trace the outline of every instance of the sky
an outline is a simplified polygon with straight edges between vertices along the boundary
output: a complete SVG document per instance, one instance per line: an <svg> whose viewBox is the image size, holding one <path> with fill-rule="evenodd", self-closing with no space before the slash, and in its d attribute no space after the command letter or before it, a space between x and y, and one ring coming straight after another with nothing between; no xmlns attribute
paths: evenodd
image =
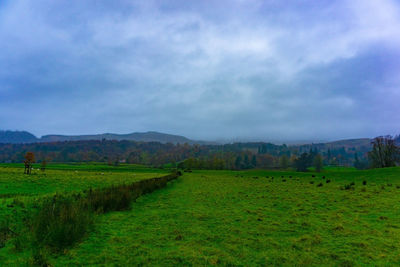
<svg viewBox="0 0 400 267"><path fill-rule="evenodd" d="M27 130L38 136L46 134L67 134L122 133L156 131L182 135L192 139L211 140L332 140L375 136L400 133L400 0L264 0L199 0L195 1L179 0L114 1L92 0L1 0L0 5L0 130Z"/></svg>

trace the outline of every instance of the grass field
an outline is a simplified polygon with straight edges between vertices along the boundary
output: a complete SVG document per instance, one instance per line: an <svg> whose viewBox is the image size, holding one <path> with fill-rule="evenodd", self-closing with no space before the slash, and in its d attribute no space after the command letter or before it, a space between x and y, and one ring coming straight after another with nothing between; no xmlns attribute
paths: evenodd
<svg viewBox="0 0 400 267"><path fill-rule="evenodd" d="M9 242L4 243L4 237L1 236L6 228L10 229L18 235L18 232L23 231L25 222L31 215L33 211L41 200L56 194L61 195L68 195L82 192L89 189L107 188L111 186L115 186L125 184L131 184L134 182L164 175L169 171L146 168L142 166L134 165L123 165L116 167L99 164L49 164L45 172L40 171L38 165L35 165L31 175L27 175L23 174L23 164L0 164L0 266L7 265L24 265L30 253L15 253L13 245Z"/></svg>
<svg viewBox="0 0 400 267"><path fill-rule="evenodd" d="M132 206L131 210L96 216L95 227L81 243L61 254L49 255L49 261L55 266L118 265L176 266L183 265L208 266L212 265L233 266L269 266L274 265L291 266L295 265L306 266L314 265L339 266L387 266L400 265L400 168L359 171L349 169L329 169L319 174L271 171L194 171L183 176L163 189L141 197ZM15 252L8 243L5 248L0 249L0 260L7 264L24 265L29 254ZM120 179L117 173L110 171L108 179ZM105 187L108 182L92 182ZM77 184L76 190L82 190L86 186ZM1 189L7 183L3 178ZM81 183L86 184L82 176Z"/></svg>
<svg viewBox="0 0 400 267"><path fill-rule="evenodd" d="M117 166L113 165L110 165L102 163L92 162L94 163L55 163L47 164L46 169L55 170L67 170L80 171L78 170L87 171L101 171L124 172L138 172L136 171L145 172L158 172L162 171L160 169L152 168L141 165L133 164L128 164L122 163ZM0 167L7 168L24 168L24 165L20 163L0 163ZM41 166L38 162L32 165L34 169L39 170Z"/></svg>
<svg viewBox="0 0 400 267"><path fill-rule="evenodd" d="M0 199L4 198L24 196L35 196L54 193L77 192L90 188L106 187L112 185L137 181L143 179L154 177L162 173L168 173L168 171L146 168L142 166L128 165L115 167L106 165L59 164L49 165L45 172L39 171L39 166L35 166L32 175L23 175L23 165L19 163L19 168L5 164L0 166Z"/></svg>

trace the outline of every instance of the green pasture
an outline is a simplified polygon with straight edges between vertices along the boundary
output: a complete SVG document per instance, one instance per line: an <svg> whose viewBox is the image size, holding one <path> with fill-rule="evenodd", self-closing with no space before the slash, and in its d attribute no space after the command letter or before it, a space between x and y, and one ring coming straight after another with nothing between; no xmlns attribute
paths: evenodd
<svg viewBox="0 0 400 267"><path fill-rule="evenodd" d="M351 170L329 171L318 174L307 173L256 171L237 172L225 171L196 171L188 173L167 188L145 196L132 205L132 211L107 214L99 218L96 229L85 241L62 256L53 258L52 263L57 266L68 265L108 265L171 266L316 266L391 266L400 264L400 168L360 171ZM351 182L355 184L347 190L342 188Z"/></svg>
<svg viewBox="0 0 400 267"><path fill-rule="evenodd" d="M44 172L40 171L35 165L31 175L25 175L23 172L23 166L21 163L19 168L11 167L2 167L0 164L0 199L4 198L24 196L37 196L47 194L71 192L79 192L89 188L106 187L112 185L116 185L124 183L130 183L144 179L155 177L163 173L168 173L168 171L153 169L147 169L143 167L131 167L130 172L128 167L121 166L121 168L104 165L61 165L59 164L54 166L50 165ZM73 166L77 166L74 170Z"/></svg>
<svg viewBox="0 0 400 267"><path fill-rule="evenodd" d="M198 171L188 172L165 188L139 198L128 211L112 212L96 217L94 229L79 244L61 253L47 255L48 261L55 266L215 266L400 266L400 168L379 169L360 171L352 169L340 169L330 168L320 173L307 172L253 170L249 171ZM17 199L23 203L26 199L12 196L19 193L27 195L46 194L60 191L63 187L65 192L80 191L91 186L105 186L131 179L144 179L151 176L151 172L124 172L110 171L102 175L97 171L47 170L45 176L39 173L31 176L19 175L20 169L10 168L0 168L0 195L9 196L3 198L3 213L24 214L18 203L11 207L7 207ZM7 265L25 265L30 256L29 252L16 252L10 239L4 248L0 248L0 261ZM20 187L10 185L16 182ZM156 171L152 177L159 175ZM37 188L31 190L30 185Z"/></svg>
<svg viewBox="0 0 400 267"><path fill-rule="evenodd" d="M103 163L96 162L86 163L82 163L76 162L78 163L49 163L45 166L47 170L67 170L80 171L78 170L87 171L101 171L124 172L138 172L136 171L143 172L160 172L160 169L152 168L147 167L142 165L121 163L116 166L114 165L110 165ZM0 167L7 168L24 168L24 164L18 163L0 163ZM42 167L40 163L34 163L33 166L34 169L38 170Z"/></svg>

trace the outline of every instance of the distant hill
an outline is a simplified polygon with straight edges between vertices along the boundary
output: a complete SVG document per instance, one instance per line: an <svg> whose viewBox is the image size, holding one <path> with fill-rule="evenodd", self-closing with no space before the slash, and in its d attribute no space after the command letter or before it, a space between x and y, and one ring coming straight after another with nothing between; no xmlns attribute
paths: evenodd
<svg viewBox="0 0 400 267"><path fill-rule="evenodd" d="M102 139L111 140L115 140L119 141L124 140L142 142L149 142L172 143L178 143L182 144L186 143L193 144L202 142L197 142L189 139L183 136L167 134L163 133L155 132L150 132L139 133L141 132L126 134L114 134L110 133L91 135L78 135L74 136L60 135L45 135L40 138L39 142L53 142L68 141L91 140L104 140Z"/></svg>
<svg viewBox="0 0 400 267"><path fill-rule="evenodd" d="M0 143L9 143L13 144L22 143L33 143L38 142L42 143L51 142L74 141L102 140L104 139L109 140L115 140L119 141L124 140L140 142L150 142L171 143L175 144L179 143L182 144L186 143L191 144L215 144L212 142L196 141L187 138L183 136L161 133L152 131L146 132L139 132L127 134L116 134L110 133L90 135L46 135L39 138L28 132L24 131L10 131L0 131Z"/></svg>
<svg viewBox="0 0 400 267"><path fill-rule="evenodd" d="M22 143L30 143L37 142L38 138L32 134L28 132L24 131L8 131L10 130L4 131L0 130L0 143L9 143L13 144Z"/></svg>
<svg viewBox="0 0 400 267"><path fill-rule="evenodd" d="M140 142L154 142L180 144L188 143L188 144L211 145L217 145L222 143L216 142L212 142L192 140L183 136L163 133L153 131L143 132L138 132L126 134L117 134L109 133L89 135L45 135L40 138L38 138L34 135L26 131L12 131L8 130L4 131L0 131L0 143L9 143L13 144L24 143L33 143L38 142L43 143L52 142L75 141L102 140L113 140L120 141L124 140ZM325 148L336 148L343 147L345 148L370 149L372 139L366 138L360 138L358 139L351 139L322 143L313 143L298 145L289 145L293 147L307 147L309 146ZM400 136L396 136L396 140L400 145Z"/></svg>

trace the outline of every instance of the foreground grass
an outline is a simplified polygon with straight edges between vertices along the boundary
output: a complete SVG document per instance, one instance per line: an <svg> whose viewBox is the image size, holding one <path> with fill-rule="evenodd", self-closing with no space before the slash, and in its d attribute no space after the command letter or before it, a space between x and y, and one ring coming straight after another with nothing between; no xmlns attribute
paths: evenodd
<svg viewBox="0 0 400 267"><path fill-rule="evenodd" d="M109 171L99 172L98 169L104 167L98 166L85 166L84 170L64 170L50 169L43 172L35 169L32 175L23 175L23 169L10 166L0 167L0 266L7 265L25 265L30 255L20 250L25 250L26 244L30 242L26 236L26 224L31 221L33 215L36 214L43 201L47 201L57 194L58 198L64 198L70 202L70 199L79 196L83 192L89 190L100 190L103 188L115 187L132 184L136 182L159 176L165 175L167 171L155 170L149 171L148 169L135 167L136 172L120 171ZM73 206L73 210L70 209L69 214L80 210Z"/></svg>
<svg viewBox="0 0 400 267"><path fill-rule="evenodd" d="M302 174L286 172L249 171L245 172L213 171L199 171L187 173L176 182L164 189L139 198L130 211L109 213L98 218L95 229L85 241L63 255L52 259L54 266L75 265L145 265L149 266L214 265L252 266L257 265L320 265L337 266L370 265L391 266L400 264L400 168L381 170L358 171L348 170L330 170L312 177L312 173Z"/></svg>

